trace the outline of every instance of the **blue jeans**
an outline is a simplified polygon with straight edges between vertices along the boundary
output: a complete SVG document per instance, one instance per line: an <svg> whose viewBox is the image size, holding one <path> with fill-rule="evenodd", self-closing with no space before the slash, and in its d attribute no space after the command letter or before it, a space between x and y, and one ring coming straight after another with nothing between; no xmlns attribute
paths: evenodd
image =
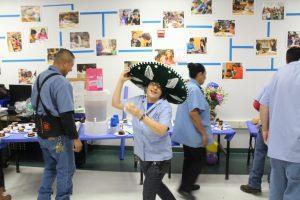
<svg viewBox="0 0 300 200"><path fill-rule="evenodd" d="M294 163L275 159L271 158L271 182L270 186L269 199L272 200L295 200L300 198L300 163Z"/></svg>
<svg viewBox="0 0 300 200"><path fill-rule="evenodd" d="M75 171L75 162L73 148L73 141L65 136L60 136L53 140L43 139L39 138L39 143L42 150L45 166L44 172L42 180L42 184L39 190L38 200L51 200L51 194L53 193L52 188L53 183L56 177L57 181L57 191L56 200L69 200L72 193L72 189L73 187L72 182L72 178ZM61 152L56 152L56 147L59 142L61 142L63 147Z"/></svg>
<svg viewBox="0 0 300 200"><path fill-rule="evenodd" d="M268 148L266 144L264 143L261 131L261 128L257 136L255 145L254 156L253 164L249 177L248 184L253 188L257 189L261 189L262 178L264 173L265 159L267 155Z"/></svg>

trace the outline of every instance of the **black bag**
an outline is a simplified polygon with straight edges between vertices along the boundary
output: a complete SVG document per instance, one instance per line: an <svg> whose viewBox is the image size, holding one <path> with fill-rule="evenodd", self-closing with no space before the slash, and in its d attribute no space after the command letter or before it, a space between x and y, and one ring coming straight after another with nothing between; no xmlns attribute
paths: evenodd
<svg viewBox="0 0 300 200"><path fill-rule="evenodd" d="M47 80L53 76L60 75L62 75L58 73L53 73L49 75L43 80L40 87L39 80L39 76L37 79L37 89L38 93L37 96L36 109L36 113L34 116L34 120L36 125L37 131L38 136L39 136L44 139L51 137L56 137L60 136L64 134L64 132L60 119L60 117L53 116L49 110L47 108L42 101L40 94L42 88L44 84ZM46 113L46 115L38 115L37 111L38 109L39 103L40 101Z"/></svg>

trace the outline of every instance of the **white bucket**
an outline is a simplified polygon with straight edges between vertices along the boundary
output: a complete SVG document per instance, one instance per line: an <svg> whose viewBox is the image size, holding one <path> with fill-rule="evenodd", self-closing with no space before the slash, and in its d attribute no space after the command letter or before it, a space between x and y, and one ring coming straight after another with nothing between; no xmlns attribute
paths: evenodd
<svg viewBox="0 0 300 200"><path fill-rule="evenodd" d="M107 134L108 132L108 126L106 121L98 122L92 122L86 121L85 124L85 135L96 135Z"/></svg>
<svg viewBox="0 0 300 200"><path fill-rule="evenodd" d="M107 110L107 105L109 94L110 93L106 90L102 91L85 91L84 97L85 103L85 109L86 121L93 122L101 122L106 121L107 117L106 118Z"/></svg>

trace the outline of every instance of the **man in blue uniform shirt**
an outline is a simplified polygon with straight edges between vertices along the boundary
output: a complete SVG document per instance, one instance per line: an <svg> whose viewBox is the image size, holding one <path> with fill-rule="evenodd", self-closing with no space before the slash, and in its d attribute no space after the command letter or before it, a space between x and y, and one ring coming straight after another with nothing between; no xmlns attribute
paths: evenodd
<svg viewBox="0 0 300 200"><path fill-rule="evenodd" d="M79 152L82 147L82 143L78 138L74 118L74 107L72 86L65 77L72 69L74 62L74 57L73 53L66 49L62 49L55 55L54 64L39 75L34 85L31 100L32 105L36 113L36 125L38 128L39 141L42 151L45 164L44 175L43 173L42 184L39 190L38 200L51 200L52 187L55 177L57 180L57 191L56 200L69 200L72 193L72 177L75 171L74 151Z"/></svg>
<svg viewBox="0 0 300 200"><path fill-rule="evenodd" d="M260 113L262 124L262 129L264 141L268 144L268 155L271 159L271 178L269 198L271 200L294 200L299 199L300 195L300 125L299 121L300 117L300 97L299 93L300 89L300 47L292 47L287 52L287 65L280 68L273 78L267 90L260 101L261 106ZM291 63L290 60L297 60Z"/></svg>

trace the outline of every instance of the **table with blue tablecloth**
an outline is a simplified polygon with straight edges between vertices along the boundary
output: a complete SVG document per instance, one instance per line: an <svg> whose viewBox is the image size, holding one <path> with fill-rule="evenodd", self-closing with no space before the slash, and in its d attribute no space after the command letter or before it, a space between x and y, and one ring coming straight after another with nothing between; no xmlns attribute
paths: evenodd
<svg viewBox="0 0 300 200"><path fill-rule="evenodd" d="M259 130L258 125L253 124L251 121L247 121L245 122L249 133L249 145L247 155L248 153L247 158L247 167L250 163L250 158L252 153L252 158L254 155L254 145L252 143L253 138L256 139L257 135L258 133L259 135Z"/></svg>
<svg viewBox="0 0 300 200"><path fill-rule="evenodd" d="M212 128L213 135L216 135L218 138L219 147L218 156L218 161L220 156L220 151L221 151L225 154L226 158L225 177L226 181L229 177L229 169L230 147L230 143L234 136L236 132L232 128L228 127L223 130L218 130L217 128L213 127ZM120 160L124 160L125 154L125 140L128 139L133 139L135 135L131 134L127 134L122 136L118 136L109 132L107 133L102 134L100 133L96 135L92 135L85 133L85 124L81 124L81 125L78 132L80 140L85 141L107 140L108 139L116 139L120 140L120 145L119 156ZM38 138L36 137L25 137L25 133L18 133L16 134L11 134L9 137L1 138L0 143L1 141L1 145L5 145L10 143L31 142L38 142ZM224 140L227 142L227 146L225 150L220 142L221 140L221 136L224 136ZM16 163L17 171L19 171L19 163L18 158ZM172 131L173 130L170 130L170 135Z"/></svg>

